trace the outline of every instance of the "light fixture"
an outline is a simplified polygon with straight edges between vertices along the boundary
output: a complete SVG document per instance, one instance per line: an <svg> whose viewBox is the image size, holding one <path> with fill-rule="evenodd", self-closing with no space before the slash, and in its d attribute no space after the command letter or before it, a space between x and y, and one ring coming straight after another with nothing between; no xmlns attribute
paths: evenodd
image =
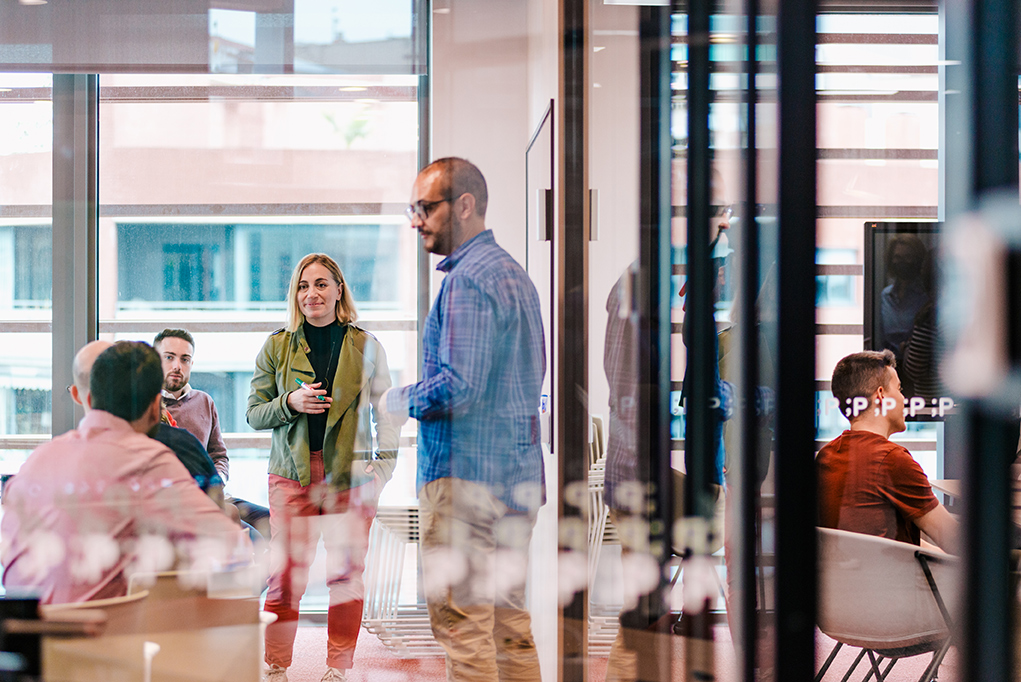
<svg viewBox="0 0 1021 682"><path fill-rule="evenodd" d="M593 49L594 52L598 52L602 51L606 49L605 46L597 46L593 47Z"/></svg>
<svg viewBox="0 0 1021 682"><path fill-rule="evenodd" d="M451 11L450 8L436 8L432 11L436 14L450 14Z"/></svg>
<svg viewBox="0 0 1021 682"><path fill-rule="evenodd" d="M369 88L362 86L346 86L339 88L339 91L344 92L362 92L367 90Z"/></svg>
<svg viewBox="0 0 1021 682"><path fill-rule="evenodd" d="M25 5L43 5L47 4L47 0L19 0L20 4Z"/></svg>

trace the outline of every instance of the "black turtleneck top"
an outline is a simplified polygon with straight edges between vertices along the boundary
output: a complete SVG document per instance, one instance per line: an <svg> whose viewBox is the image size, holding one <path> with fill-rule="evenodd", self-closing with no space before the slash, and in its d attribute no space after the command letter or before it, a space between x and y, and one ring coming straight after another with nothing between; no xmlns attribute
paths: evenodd
<svg viewBox="0 0 1021 682"><path fill-rule="evenodd" d="M319 390L327 390L326 397L334 397L334 381L339 361L339 357L347 326L342 324L330 324L323 327L316 327L305 321L302 328L309 348L308 356L315 374L315 381L310 383L320 382ZM309 451L319 451L323 449L324 438L328 414L328 410L320 414L306 414L309 430Z"/></svg>

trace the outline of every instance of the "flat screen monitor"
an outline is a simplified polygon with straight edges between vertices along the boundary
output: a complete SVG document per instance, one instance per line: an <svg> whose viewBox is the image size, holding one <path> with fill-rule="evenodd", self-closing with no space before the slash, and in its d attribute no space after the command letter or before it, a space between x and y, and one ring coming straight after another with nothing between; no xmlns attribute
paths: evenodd
<svg viewBox="0 0 1021 682"><path fill-rule="evenodd" d="M891 349L897 358L897 368L906 398L916 398L905 416L919 420L942 419L953 404L942 384L938 370L941 354L936 312L939 255L938 248L941 222L869 222L864 223L864 348L870 350Z"/></svg>

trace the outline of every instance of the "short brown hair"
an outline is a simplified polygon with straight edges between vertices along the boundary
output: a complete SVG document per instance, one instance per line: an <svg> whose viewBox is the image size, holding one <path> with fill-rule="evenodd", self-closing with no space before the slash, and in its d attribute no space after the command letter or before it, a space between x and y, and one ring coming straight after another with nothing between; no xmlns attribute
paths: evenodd
<svg viewBox="0 0 1021 682"><path fill-rule="evenodd" d="M832 375L831 390L838 403L838 408L846 415L845 409L853 398L859 397L868 398L881 386L886 386L887 368L896 369L896 358L891 350L886 349L882 351L865 351L851 354L841 359L837 364Z"/></svg>
<svg viewBox="0 0 1021 682"><path fill-rule="evenodd" d="M465 159L458 157L445 157L434 161L424 168L420 174L432 171L440 172L441 177L440 190L448 200L455 200L464 194L471 194L475 199L475 213L484 219L488 204L488 193L487 184L483 175L476 165Z"/></svg>
<svg viewBox="0 0 1021 682"><path fill-rule="evenodd" d="M195 344L193 336L187 330L181 329L170 329L168 328L161 331L155 338L152 345L154 349L166 338L179 338L184 340L190 344L194 353Z"/></svg>
<svg viewBox="0 0 1021 682"><path fill-rule="evenodd" d="M163 374L161 361L157 352L145 342L120 341L105 350L96 358L91 371L89 383L92 408L107 412L130 422L140 419L159 394L163 384Z"/></svg>
<svg viewBox="0 0 1021 682"><path fill-rule="evenodd" d="M298 286L304 269L314 263L320 264L330 272L336 284L340 286L340 297L336 304L335 310L337 321L346 324L354 323L357 319L357 312L352 294L336 261L326 254L318 253L311 253L301 259L293 271L288 290L287 307L287 330L294 333L305 322L305 318L298 305L297 300Z"/></svg>

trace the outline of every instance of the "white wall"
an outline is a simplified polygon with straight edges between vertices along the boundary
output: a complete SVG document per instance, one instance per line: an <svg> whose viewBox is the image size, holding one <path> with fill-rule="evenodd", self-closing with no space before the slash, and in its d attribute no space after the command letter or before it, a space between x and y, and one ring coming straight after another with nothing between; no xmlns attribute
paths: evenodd
<svg viewBox="0 0 1021 682"><path fill-rule="evenodd" d="M593 0L590 13L591 33L589 124L589 183L599 194L598 212L599 238L589 246L589 413L608 419L608 386L603 367L604 338L607 320L606 305L610 289L628 266L638 258L639 188L639 74L638 7L605 5L599 0Z"/></svg>
<svg viewBox="0 0 1021 682"><path fill-rule="evenodd" d="M551 98L557 98L560 36L557 0L531 0L521 3L498 0L452 0L436 3L433 20L432 156L460 155L475 162L486 176L491 196L486 221L500 243L520 262L525 262L525 216L524 151ZM590 245L589 338L589 393L591 413L608 416L608 389L602 367L607 297L612 284L638 254L638 67L637 8L624 6L604 6L600 0L591 1L589 46L605 48L590 54L589 125L589 175L591 187L599 190L599 240ZM545 679L555 679L557 663L557 576L556 461L547 457L548 504L543 508L534 536L530 588L533 625ZM552 273L534 270L534 277L552 278ZM544 246L529 244L533 254ZM536 282L541 292L550 282ZM551 356L549 376L556 370Z"/></svg>
<svg viewBox="0 0 1021 682"><path fill-rule="evenodd" d="M531 135L550 98L556 93L556 47L557 3L553 0L510 2L503 0L448 0L434 3L432 53L432 159L453 155L465 157L477 165L486 177L489 193L486 224L494 233L497 241L518 261L525 265L525 152ZM548 501L541 511L533 536L529 576L529 606L544 680L555 680L558 656L556 585L557 565L556 462L553 456L546 456ZM433 273L433 292L439 288L440 273Z"/></svg>
<svg viewBox="0 0 1021 682"><path fill-rule="evenodd" d="M524 153L531 131L528 118L528 4L498 0L452 0L443 7L449 13L433 13L432 157L462 156L476 164L486 177L490 197L486 223L494 231L497 241L520 262L524 255Z"/></svg>

